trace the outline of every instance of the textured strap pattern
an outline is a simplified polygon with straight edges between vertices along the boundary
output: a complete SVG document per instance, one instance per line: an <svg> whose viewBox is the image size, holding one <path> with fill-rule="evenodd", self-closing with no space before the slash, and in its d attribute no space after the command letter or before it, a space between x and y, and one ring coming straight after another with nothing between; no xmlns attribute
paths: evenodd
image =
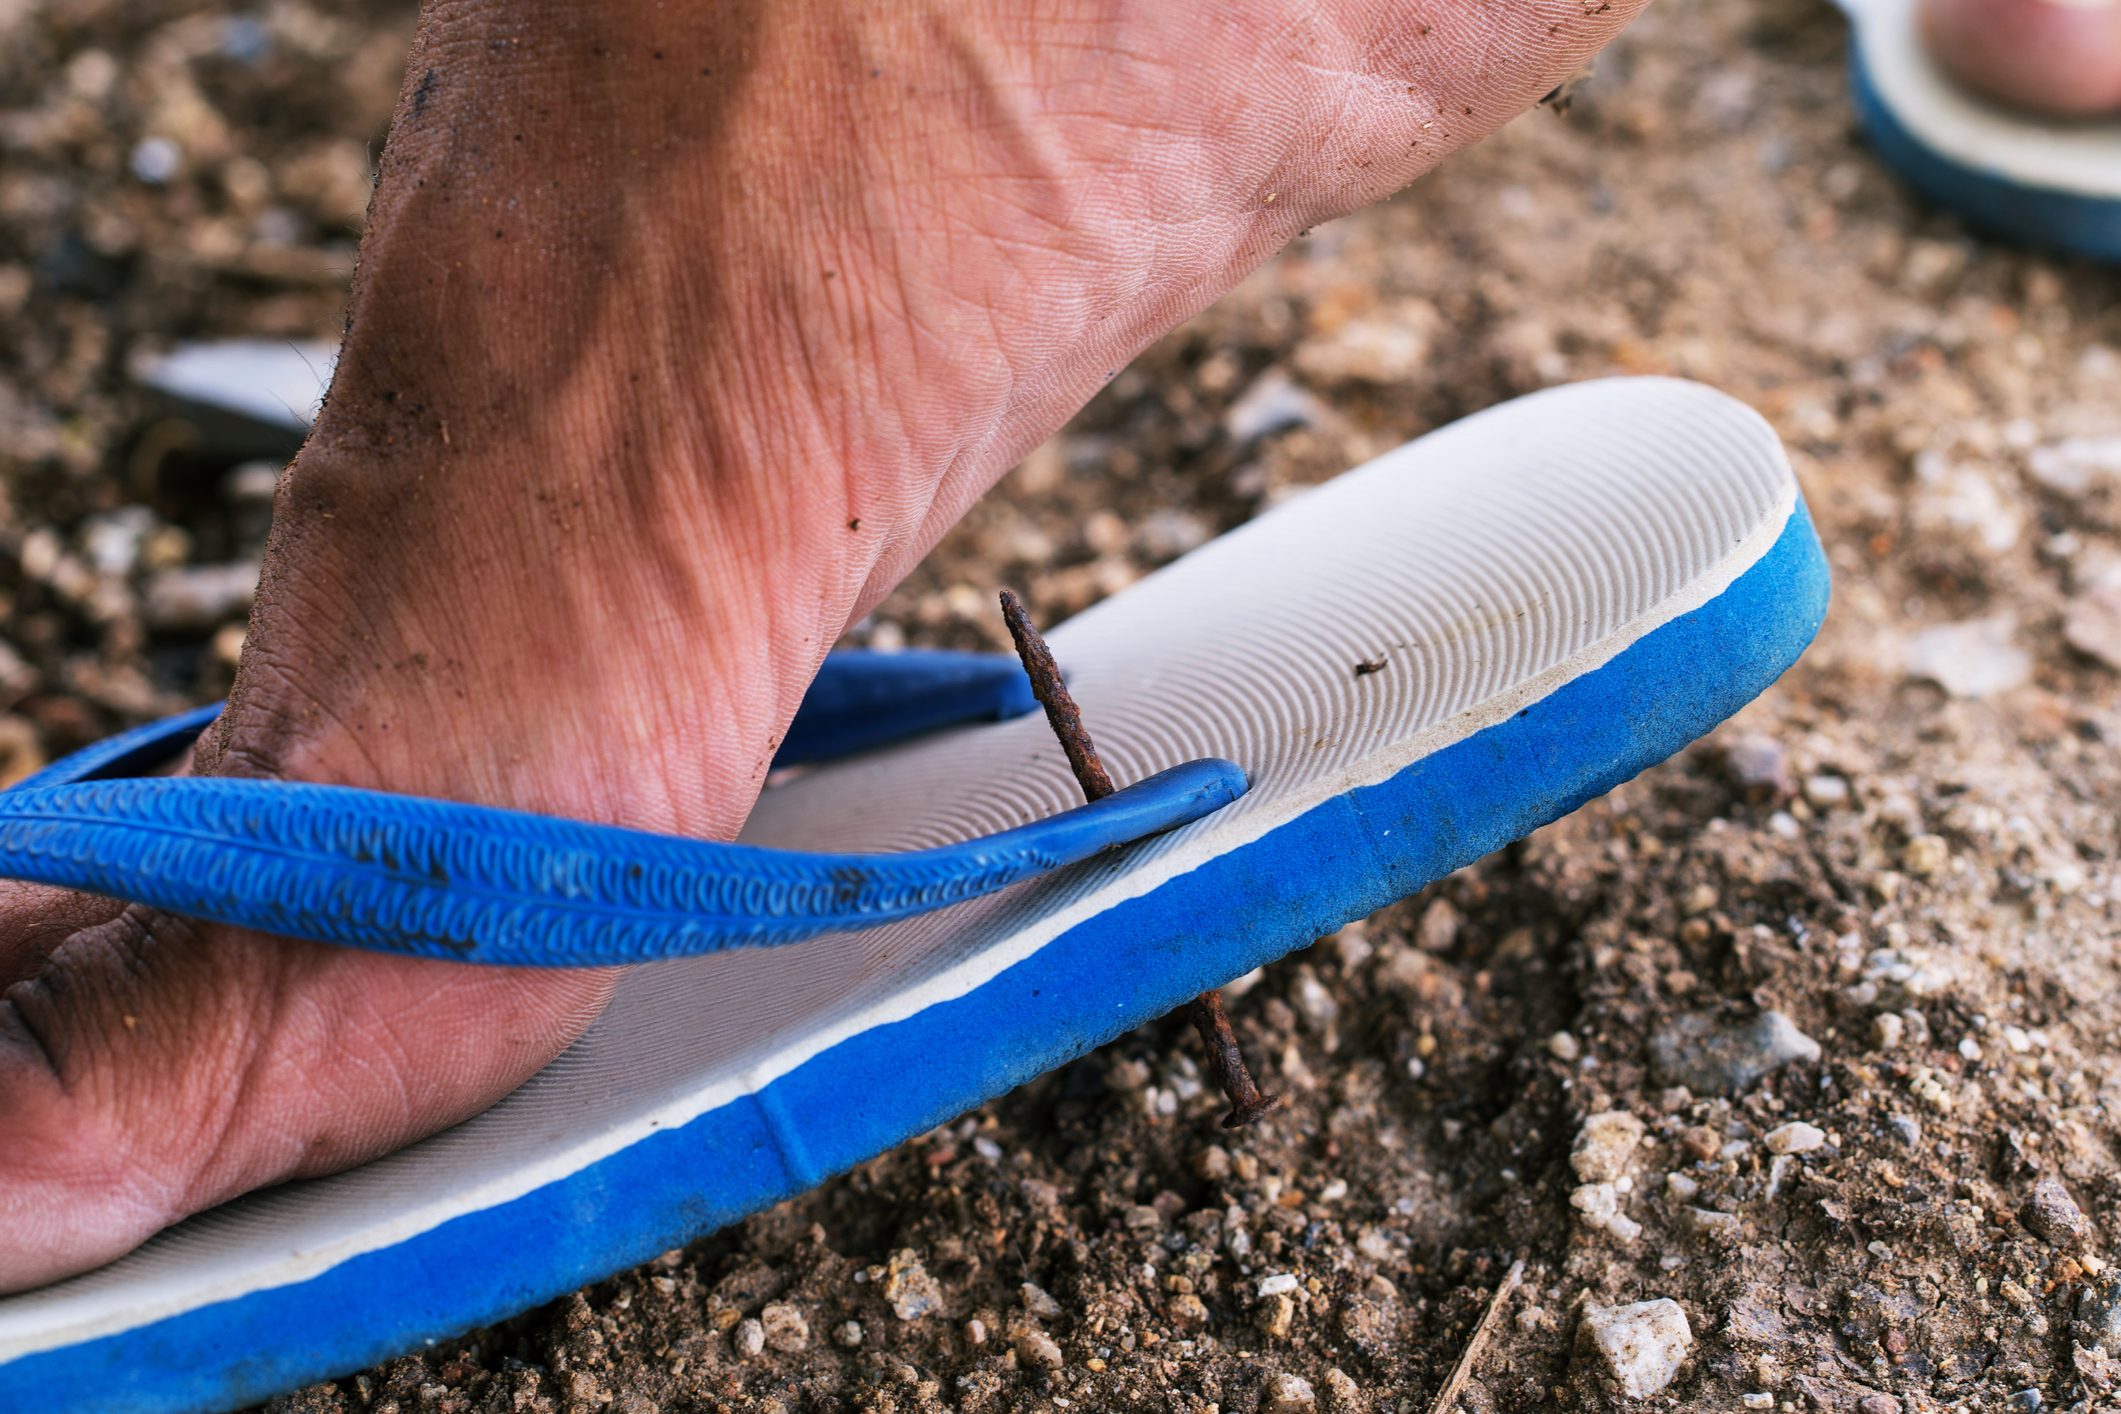
<svg viewBox="0 0 2121 1414"><path fill-rule="evenodd" d="M1107 799L982 839L902 855L811 854L695 840L464 804L297 783L197 778L106 781L0 792L0 875L86 890L220 922L320 941L457 960L515 965L599 966L798 940L828 932L871 927L960 902L1204 816L1243 793L1243 775L1229 763L1200 760L1159 773Z"/></svg>
<svg viewBox="0 0 2121 1414"><path fill-rule="evenodd" d="M76 888L214 921L312 940L463 961L513 965L584 966L639 962L871 927L967 900L1204 816L1244 793L1245 777L1232 763L1204 759L1172 768L1098 802L982 839L900 855L812 854L696 840L499 809L332 786L219 778L95 779L167 757L208 723L217 709L205 709L112 738L0 794L0 876Z"/></svg>

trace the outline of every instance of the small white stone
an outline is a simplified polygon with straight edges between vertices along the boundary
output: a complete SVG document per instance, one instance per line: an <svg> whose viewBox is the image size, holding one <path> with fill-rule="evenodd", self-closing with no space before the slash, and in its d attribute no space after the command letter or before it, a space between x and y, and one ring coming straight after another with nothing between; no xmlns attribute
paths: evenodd
<svg viewBox="0 0 2121 1414"><path fill-rule="evenodd" d="M734 1336L734 1345L737 1353L741 1358L748 1359L756 1357L764 1350L766 1341L764 1329L760 1321L754 1318L746 1318L736 1326Z"/></svg>
<svg viewBox="0 0 2121 1414"><path fill-rule="evenodd" d="M1880 1013L1872 1018L1871 1033L1873 1043L1878 1049L1889 1050L1898 1048L1904 1039L1905 1023L1901 1017L1892 1013Z"/></svg>
<svg viewBox="0 0 2121 1414"><path fill-rule="evenodd" d="M1294 1292L1298 1286L1298 1281L1295 1275L1288 1273L1276 1273L1263 1277L1258 1284L1257 1291L1260 1296L1267 1297Z"/></svg>
<svg viewBox="0 0 2121 1414"><path fill-rule="evenodd" d="M808 1321L796 1307L785 1303L774 1303L762 1308L759 1320L765 1342L775 1350L784 1353L798 1353L807 1348L809 1333Z"/></svg>
<svg viewBox="0 0 2121 1414"><path fill-rule="evenodd" d="M1674 1199L1681 1202L1689 1202L1699 1194L1699 1183L1683 1173L1673 1172L1667 1174L1665 1179L1667 1193Z"/></svg>
<svg viewBox="0 0 2121 1414"><path fill-rule="evenodd" d="M1692 1345L1692 1333L1684 1310L1674 1301L1664 1298L1624 1306L1585 1306L1577 1331L1578 1350L1598 1362L1600 1376L1610 1381L1626 1399L1643 1399L1657 1394L1672 1382Z"/></svg>
<svg viewBox="0 0 2121 1414"><path fill-rule="evenodd" d="M1548 1051L1554 1058L1567 1063L1572 1063L1581 1057L1582 1051L1579 1041L1571 1032L1564 1030L1555 1033L1548 1038L1545 1044Z"/></svg>
<svg viewBox="0 0 2121 1414"><path fill-rule="evenodd" d="M1587 1182L1612 1181L1622 1177L1630 1166L1633 1153L1644 1136L1645 1129L1641 1120L1625 1110L1609 1110L1587 1116L1573 1146L1570 1163L1578 1178Z"/></svg>
<svg viewBox="0 0 2121 1414"><path fill-rule="evenodd" d="M1978 1061L1982 1059L1983 1052L1978 1042L1972 1036L1962 1037L1956 1049L1963 1058L1970 1061Z"/></svg>
<svg viewBox="0 0 2121 1414"><path fill-rule="evenodd" d="M1570 1206L1583 1214L1587 1222L1596 1227L1603 1227L1618 1210L1618 1197L1611 1183L1600 1182L1581 1185L1572 1191L1569 1198Z"/></svg>
<svg viewBox="0 0 2121 1414"><path fill-rule="evenodd" d="M1910 676L1931 680L1953 697L1979 698L2007 691L2030 681L2033 665L2031 655L2016 644L2017 622L2015 615L2007 612L1982 618L1932 627L1911 636L1905 647L1905 667Z"/></svg>
<svg viewBox="0 0 2121 1414"><path fill-rule="evenodd" d="M1828 809L1844 804L1849 798L1849 786L1847 780L1837 775L1822 773L1807 777L1802 787L1807 802L1817 808Z"/></svg>
<svg viewBox="0 0 2121 1414"><path fill-rule="evenodd" d="M2072 438L2034 449L2027 458L2027 468L2033 479L2046 488L2067 496L2082 496L2101 484L2121 480L2121 436Z"/></svg>
<svg viewBox="0 0 2121 1414"><path fill-rule="evenodd" d="M134 176L144 183L159 185L166 183L177 175L182 165L183 153L177 144L166 137L152 136L141 140L133 148L129 158L129 167Z"/></svg>
<svg viewBox="0 0 2121 1414"><path fill-rule="evenodd" d="M1763 1138L1763 1144L1771 1154L1785 1155L1809 1152L1823 1146L1827 1140L1825 1132L1812 1124L1802 1121L1792 1121L1769 1131Z"/></svg>

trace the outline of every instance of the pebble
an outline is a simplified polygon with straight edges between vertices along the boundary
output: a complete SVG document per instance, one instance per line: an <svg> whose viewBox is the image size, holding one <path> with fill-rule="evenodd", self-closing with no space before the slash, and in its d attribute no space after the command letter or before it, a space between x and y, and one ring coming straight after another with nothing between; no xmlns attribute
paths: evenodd
<svg viewBox="0 0 2121 1414"><path fill-rule="evenodd" d="M1716 1239L1733 1239L1742 1231L1742 1220L1737 1214L1699 1207L1688 1207L1681 1215L1681 1219L1687 1229L1699 1236Z"/></svg>
<svg viewBox="0 0 2121 1414"><path fill-rule="evenodd" d="M1275 1338L1285 1338L1292 1332L1295 1303L1290 1295L1282 1294L1269 1297L1262 1301L1255 1315L1255 1323L1265 1335Z"/></svg>
<svg viewBox="0 0 2121 1414"><path fill-rule="evenodd" d="M0 710L4 710L28 695L37 685L38 673L5 639L0 639Z"/></svg>
<svg viewBox="0 0 2121 1414"><path fill-rule="evenodd" d="M1209 1321L1209 1312L1203 1301L1196 1295L1189 1293L1181 1293L1172 1297L1167 1306L1167 1316L1176 1325L1183 1327L1204 1327Z"/></svg>
<svg viewBox="0 0 2121 1414"><path fill-rule="evenodd" d="M1298 1281L1295 1275L1288 1273L1275 1273L1262 1278L1258 1284L1258 1294L1263 1297L1278 1295L1294 1292L1298 1286Z"/></svg>
<svg viewBox="0 0 2121 1414"><path fill-rule="evenodd" d="M1357 1382L1338 1367L1327 1367L1323 1377L1328 1406L1336 1414L1354 1414L1363 1408L1361 1390Z"/></svg>
<svg viewBox="0 0 2121 1414"><path fill-rule="evenodd" d="M1969 555L1994 557L2010 550L2022 536L2024 519L2019 507L2023 497L2006 492L1978 465L1949 463L1937 452L1929 450L1916 458L1918 485L1909 507L1912 532L1926 543L1955 544Z"/></svg>
<svg viewBox="0 0 2121 1414"><path fill-rule="evenodd" d="M1770 1073L1794 1061L1817 1061L1822 1049L1784 1014L1770 1010L1748 1020L1725 1020L1703 1013L1684 1013L1661 1026L1651 1037L1652 1065L1662 1083L1684 1085L1697 1093L1735 1095L1748 1089Z"/></svg>
<svg viewBox="0 0 2121 1414"><path fill-rule="evenodd" d="M1990 696L2021 686L2031 678L2033 663L2030 654L2016 644L2017 616L2007 612L1980 618L1935 626L1910 636L1905 647L1905 669L1910 676L1934 682L1953 697L1973 699Z"/></svg>
<svg viewBox="0 0 2121 1414"><path fill-rule="evenodd" d="M1015 1350L1020 1362L1034 1368L1051 1370L1060 1368L1064 1361L1063 1353L1057 1343L1041 1331L1031 1330L1023 1333L1016 1341Z"/></svg>
<svg viewBox="0 0 2121 1414"><path fill-rule="evenodd" d="M177 632L203 632L248 612L255 594L259 572L256 564L239 563L166 569L151 575L144 584L141 615L152 630Z"/></svg>
<svg viewBox="0 0 2121 1414"><path fill-rule="evenodd" d="M1674 1300L1662 1298L1628 1305L1585 1307L1577 1329L1577 1355L1591 1361L1597 1377L1627 1399L1645 1399L1658 1393L1672 1383L1694 1340L1685 1312Z"/></svg>
<svg viewBox="0 0 2121 1414"><path fill-rule="evenodd" d="M1938 835L1925 833L1917 835L1908 840L1902 850L1902 865L1908 874L1918 877L1933 877L1943 872L1949 864L1950 854L1948 843Z"/></svg>
<svg viewBox="0 0 2121 1414"><path fill-rule="evenodd" d="M1858 1414L1901 1414L1902 1406L1899 1400L1894 1396L1880 1392L1874 1392L1864 1396L1857 1404Z"/></svg>
<svg viewBox="0 0 2121 1414"><path fill-rule="evenodd" d="M783 1353L798 1353L807 1348L810 1334L806 1319L796 1307L782 1302L764 1306L758 1319L765 1343L776 1351Z"/></svg>
<svg viewBox="0 0 2121 1414"><path fill-rule="evenodd" d="M911 1250L907 1249L895 1254L890 1263L883 1287L883 1295L901 1321L913 1321L933 1312L943 1304L940 1288Z"/></svg>
<svg viewBox="0 0 2121 1414"><path fill-rule="evenodd" d="M1847 780L1841 776L1830 774L1816 774L1806 778L1802 788L1806 801L1816 808L1829 809L1845 804L1849 798L1850 790Z"/></svg>
<svg viewBox="0 0 2121 1414"><path fill-rule="evenodd" d="M762 1353L766 1344L765 1332L760 1319L746 1318L739 1323L735 1329L733 1340L735 1349L740 1358L751 1359Z"/></svg>
<svg viewBox="0 0 2121 1414"><path fill-rule="evenodd" d="M1630 1243L1641 1234L1641 1226L1623 1211L1620 1192L1611 1182L1595 1182L1582 1185L1573 1190L1569 1199L1571 1207L1581 1213L1586 1226L1605 1231L1623 1243Z"/></svg>
<svg viewBox="0 0 2121 1414"><path fill-rule="evenodd" d="M1019 1292L1020 1301L1026 1311L1035 1317L1042 1319L1056 1319L1063 1313L1060 1304L1038 1284L1025 1282L1020 1285Z"/></svg>
<svg viewBox="0 0 2121 1414"><path fill-rule="evenodd" d="M2107 574L2072 596L2065 608L2063 631L2066 642L2073 648L2114 668L2121 668L2121 575Z"/></svg>
<svg viewBox="0 0 2121 1414"><path fill-rule="evenodd" d="M128 160L129 171L139 180L150 185L162 185L176 177L182 166L183 153L176 143L165 137L155 136L142 139L133 147Z"/></svg>
<svg viewBox="0 0 2121 1414"><path fill-rule="evenodd" d="M1787 753L1782 743L1773 737L1758 733L1740 733L1721 743L1726 766L1739 783L1749 789L1780 797L1790 792L1791 782Z"/></svg>
<svg viewBox="0 0 2121 1414"><path fill-rule="evenodd" d="M2102 1347L2110 1354L2121 1354L2121 1275L2099 1284L2088 1285L2078 1299L2077 1318L2085 1327L2092 1343Z"/></svg>
<svg viewBox="0 0 2121 1414"><path fill-rule="evenodd" d="M1215 533L1213 527L1198 515L1188 511L1165 508L1151 513L1143 519L1134 536L1134 545L1138 553L1152 562L1162 562L1177 558L1202 545Z"/></svg>
<svg viewBox="0 0 2121 1414"><path fill-rule="evenodd" d="M128 576L140 562L144 543L157 527L153 512L142 506L126 506L110 512L91 517L80 531L80 545L90 564L101 575L116 577Z"/></svg>
<svg viewBox="0 0 2121 1414"><path fill-rule="evenodd" d="M1871 1022L1871 1034L1874 1045L1879 1049L1888 1050L1899 1048L1904 1038L1905 1024L1902 1018L1896 1014L1888 1012L1875 1015Z"/></svg>
<svg viewBox="0 0 2121 1414"><path fill-rule="evenodd" d="M966 1322L963 1328L963 1336L968 1345L975 1347L984 1345L988 1337L988 1331L984 1322L977 1318L972 1318Z"/></svg>
<svg viewBox="0 0 2121 1414"><path fill-rule="evenodd" d="M1678 1172L1671 1172L1666 1175L1665 1185L1667 1193L1673 1198L1682 1202L1690 1201L1699 1194L1700 1185L1695 1179Z"/></svg>
<svg viewBox="0 0 2121 1414"><path fill-rule="evenodd" d="M1579 1059L1582 1053L1580 1042L1571 1032L1564 1030L1552 1034L1545 1043L1546 1049L1555 1059L1568 1063L1572 1063Z"/></svg>
<svg viewBox="0 0 2121 1414"><path fill-rule="evenodd" d="M1454 945L1463 920L1457 908L1446 898L1438 897L1431 902L1424 911L1415 929L1415 940L1418 948L1425 952L1446 952Z"/></svg>
<svg viewBox="0 0 2121 1414"><path fill-rule="evenodd" d="M2035 449L2027 457L2027 469L2034 480L2047 489L2066 496L2083 496L2103 483L2121 481L2121 436L2072 438Z"/></svg>
<svg viewBox="0 0 2121 1414"><path fill-rule="evenodd" d="M1812 1124L1802 1121L1793 1121L1776 1127L1763 1136L1763 1144L1771 1154L1786 1155L1810 1152L1824 1146L1827 1138L1825 1132Z"/></svg>
<svg viewBox="0 0 2121 1414"><path fill-rule="evenodd" d="M1633 1154L1646 1132L1642 1121L1625 1110L1609 1110L1590 1115L1584 1120L1571 1153L1570 1164L1577 1177L1586 1183L1611 1182L1622 1178L1631 1167Z"/></svg>
<svg viewBox="0 0 2121 1414"><path fill-rule="evenodd" d="M1332 420L1332 414L1316 396L1299 386L1280 367L1268 367L1227 407L1222 426L1230 440L1242 447L1274 433L1294 427L1324 425Z"/></svg>
<svg viewBox="0 0 2121 1414"><path fill-rule="evenodd" d="M858 1321L849 1320L836 1327L833 1334L834 1342L844 1348L852 1349L861 1346L864 1338L864 1329Z"/></svg>
<svg viewBox="0 0 2121 1414"><path fill-rule="evenodd" d="M1316 1397L1313 1387L1301 1377L1286 1373L1278 1373L1267 1379L1259 1408L1262 1414L1303 1414L1316 1408Z"/></svg>
<svg viewBox="0 0 2121 1414"><path fill-rule="evenodd" d="M2021 1212L2021 1220L2028 1229L2054 1246L2069 1247L2084 1245L2095 1234L2092 1225L2060 1180L2046 1176L2036 1183L2028 1200Z"/></svg>
<svg viewBox="0 0 2121 1414"><path fill-rule="evenodd" d="M1307 338L1296 348L1292 361L1303 377L1330 388L1353 382L1391 385L1421 376L1429 363L1430 331L1439 323L1434 309L1419 301L1408 301L1392 309L1349 321L1332 332Z"/></svg>

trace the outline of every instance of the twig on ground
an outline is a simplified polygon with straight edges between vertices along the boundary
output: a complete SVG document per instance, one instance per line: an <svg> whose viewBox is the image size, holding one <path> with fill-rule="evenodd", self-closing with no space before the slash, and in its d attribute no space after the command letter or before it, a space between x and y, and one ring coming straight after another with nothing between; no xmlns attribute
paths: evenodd
<svg viewBox="0 0 2121 1414"><path fill-rule="evenodd" d="M1429 1414L1450 1414L1470 1380L1477 1360L1484 1348L1502 1311L1520 1284L1525 1263L1520 1257L1513 1264L1502 1283L1497 1287L1482 1318L1476 1325L1460 1358L1432 1406Z"/></svg>

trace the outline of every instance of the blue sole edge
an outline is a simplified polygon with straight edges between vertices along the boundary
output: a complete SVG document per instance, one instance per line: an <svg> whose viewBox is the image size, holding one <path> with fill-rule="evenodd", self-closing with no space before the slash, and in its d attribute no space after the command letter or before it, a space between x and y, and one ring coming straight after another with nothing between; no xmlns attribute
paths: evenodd
<svg viewBox="0 0 2121 1414"><path fill-rule="evenodd" d="M1972 228L2024 246L2071 253L2106 262L2121 262L2121 202L2017 181L2004 173L1965 165L1938 152L1913 134L1884 102L1869 74L1859 33L1851 49L1850 74L1854 104L1877 155L1922 195L1958 216Z"/></svg>
<svg viewBox="0 0 2121 1414"><path fill-rule="evenodd" d="M1773 547L1720 594L1507 719L1417 761L1385 781L1332 799L1252 843L1082 923L966 995L841 1042L750 1095L636 1144L510 1202L462 1216L390 1247L355 1256L314 1277L0 1365L0 1409L203 1412L247 1404L499 1320L669 1250L814 1185L1176 1007L1200 991L1290 952L1552 821L1680 750L1768 688L1810 644L1827 610L1828 568L1801 499ZM900 1077L887 1093L861 1080L879 1072Z"/></svg>

